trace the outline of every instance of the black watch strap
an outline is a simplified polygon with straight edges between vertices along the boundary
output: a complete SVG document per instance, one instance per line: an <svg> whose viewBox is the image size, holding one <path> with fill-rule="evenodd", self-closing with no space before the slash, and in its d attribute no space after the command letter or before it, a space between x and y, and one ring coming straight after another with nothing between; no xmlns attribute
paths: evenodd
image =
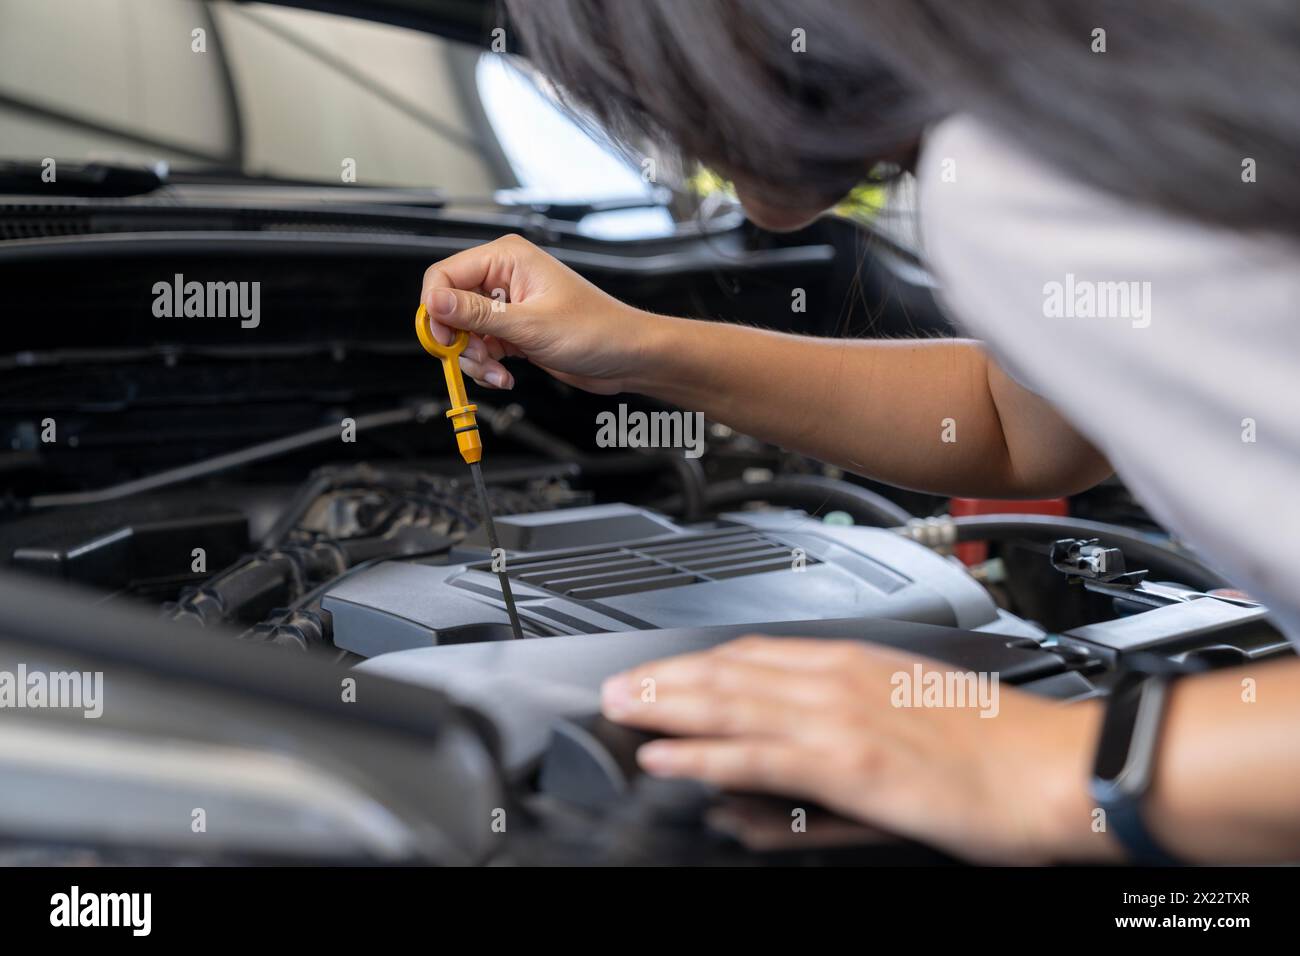
<svg viewBox="0 0 1300 956"><path fill-rule="evenodd" d="M1155 674L1130 671L1118 681L1108 699L1098 744L1092 784L1093 795L1106 814L1106 827L1124 846L1134 864L1156 866L1182 865L1180 861L1166 851L1150 832L1143 815L1143 804L1154 779L1155 765L1172 675L1167 673Z"/></svg>
<svg viewBox="0 0 1300 956"><path fill-rule="evenodd" d="M1142 817L1142 809L1139 801L1133 800L1117 804L1107 809L1107 823L1112 833L1124 847L1132 864L1140 866L1183 866L1184 862L1170 855L1151 834Z"/></svg>

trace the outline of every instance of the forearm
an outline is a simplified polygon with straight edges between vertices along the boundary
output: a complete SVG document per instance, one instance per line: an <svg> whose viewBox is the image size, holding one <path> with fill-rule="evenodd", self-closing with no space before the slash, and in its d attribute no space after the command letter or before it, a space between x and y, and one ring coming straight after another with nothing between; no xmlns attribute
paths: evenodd
<svg viewBox="0 0 1300 956"><path fill-rule="evenodd" d="M1300 661L1292 660L1264 665L1243 667L1182 680L1172 692L1147 817L1149 826L1173 853L1192 862L1294 862L1300 859L1300 736Z"/></svg>
<svg viewBox="0 0 1300 956"><path fill-rule="evenodd" d="M1020 391L994 369L977 343L959 340L841 340L794 336L732 325L656 317L652 316L634 389L691 410L750 434L886 483L941 494L1005 497L1068 493L1091 485L1109 470L1097 455L1037 399L1018 394L1000 408L994 393Z"/></svg>
<svg viewBox="0 0 1300 956"><path fill-rule="evenodd" d="M1287 660L1183 678L1173 687L1163 725L1153 785L1145 798L1142 818L1157 840L1173 855L1190 863L1279 863L1300 861L1300 748L1295 729L1300 723L1300 661ZM1105 704L1095 700L1062 708L1057 719L1039 721L1054 743L1039 768L1045 829L1052 835L1041 841L1055 860L1123 863L1125 851L1111 833L1094 829L1096 806L1087 786Z"/></svg>

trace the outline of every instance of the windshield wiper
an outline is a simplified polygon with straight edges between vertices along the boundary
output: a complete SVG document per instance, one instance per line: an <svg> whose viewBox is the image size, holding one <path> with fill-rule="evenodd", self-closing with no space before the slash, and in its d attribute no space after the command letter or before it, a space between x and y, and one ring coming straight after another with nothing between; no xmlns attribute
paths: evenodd
<svg viewBox="0 0 1300 956"><path fill-rule="evenodd" d="M149 194L167 184L168 165L161 161L151 165L138 165L95 162L80 164L59 162L53 169L54 175L51 179L45 163L32 161L0 161L0 194L102 197L125 197Z"/></svg>

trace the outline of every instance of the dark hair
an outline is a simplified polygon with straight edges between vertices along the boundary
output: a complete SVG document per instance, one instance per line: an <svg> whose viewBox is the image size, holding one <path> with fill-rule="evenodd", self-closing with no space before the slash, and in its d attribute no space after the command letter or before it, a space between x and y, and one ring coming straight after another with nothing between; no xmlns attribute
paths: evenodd
<svg viewBox="0 0 1300 956"><path fill-rule="evenodd" d="M785 196L838 195L865 177L876 161L899 158L933 120L955 110L973 113L1084 182L1182 214L1235 228L1300 232L1300 6L1291 0L999 0L989 3L937 0L506 0L527 53L570 99L618 139L675 144L685 155ZM1244 161L1256 162L1257 182L1242 183ZM1093 51L1097 29L1105 30L1105 52ZM794 51L801 30L807 50Z"/></svg>
<svg viewBox="0 0 1300 956"><path fill-rule="evenodd" d="M837 199L850 187L868 178L876 160L899 155L911 147L926 122L938 114L926 112L919 97L836 23L832 4L747 3L742 0L509 0L509 8L530 59L554 82L565 99L622 142L677 147L687 159L698 159L726 174L773 190L771 198L816 196ZM809 51L795 54L796 30L804 31Z"/></svg>

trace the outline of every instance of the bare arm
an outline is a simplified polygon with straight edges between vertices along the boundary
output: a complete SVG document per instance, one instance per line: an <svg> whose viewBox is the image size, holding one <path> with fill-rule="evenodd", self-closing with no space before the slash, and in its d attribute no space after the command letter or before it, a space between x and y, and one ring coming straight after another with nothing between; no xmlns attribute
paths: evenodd
<svg viewBox="0 0 1300 956"><path fill-rule="evenodd" d="M527 241L510 236L438 262L426 272L422 297L433 319L434 334L447 341L453 327L474 333L461 365L484 388L510 388L513 380L502 359L522 356L569 384L603 394L635 390L703 414L745 432L894 485L935 493L995 497L1028 497L1069 494L1088 487L1110 473L1107 462L1042 400L1015 383L971 341L848 341L794 336L732 325L653 315L618 302Z"/></svg>
<svg viewBox="0 0 1300 956"><path fill-rule="evenodd" d="M1070 494L1091 486L1110 473L1109 463L1043 400L1020 386L991 361L978 343L964 340L876 341L817 339L727 325L650 317L647 344L631 383L636 390L690 409L745 432L893 485L935 493L991 497L1029 497Z"/></svg>
<svg viewBox="0 0 1300 956"><path fill-rule="evenodd" d="M1166 732L1147 815L1152 830L1172 851L1193 862L1296 862L1300 856L1300 662L1290 660L1259 666L1245 666L1188 679L1175 686L1166 719Z"/></svg>
<svg viewBox="0 0 1300 956"><path fill-rule="evenodd" d="M1095 805L1087 788L1102 715L1100 700L1064 705L1003 686L994 720L969 707L906 708L891 704L893 676L910 671L916 658L894 648L813 639L748 637L704 652L643 664L606 682L602 696L604 713L619 722L673 735L641 747L637 760L653 775L699 778L725 788L807 797L854 818L949 850L967 859L999 863L1120 862L1125 854L1111 832L1096 829ZM1300 761L1294 730L1300 722L1300 661L1289 660L1186 678L1174 689L1157 760L1155 784L1144 806L1144 818L1166 848L1183 860L1208 863L1279 863L1300 860ZM1243 697L1243 678L1254 679L1255 702ZM656 681L653 701L641 694L647 677Z"/></svg>

